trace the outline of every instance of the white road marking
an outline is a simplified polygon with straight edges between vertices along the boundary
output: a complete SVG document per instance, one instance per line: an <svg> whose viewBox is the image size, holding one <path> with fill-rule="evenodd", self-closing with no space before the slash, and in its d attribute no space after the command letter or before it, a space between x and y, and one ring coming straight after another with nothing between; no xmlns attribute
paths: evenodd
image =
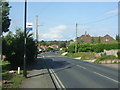
<svg viewBox="0 0 120 90"><path fill-rule="evenodd" d="M56 74L55 74L54 70L51 69L50 72L55 75L52 75L58 86L59 89L59 87L65 89L64 85L62 83ZM104 78L106 78L117 83L120 83L119 81L113 79L99 73L93 71L91 71L84 67L79 65L75 65L84 69L88 70L89 71L100 76L104 77ZM62 85L60 86L60 84ZM42 56L45 57L45 56ZM55 77L57 77L55 78ZM57 81L57 80L59 80ZM57 79L56 79L57 78ZM62 87L61 87L62 86Z"/></svg>
<svg viewBox="0 0 120 90"><path fill-rule="evenodd" d="M92 72L100 76L104 77L117 83L120 83L119 81L113 79L101 74L96 72Z"/></svg>
<svg viewBox="0 0 120 90"><path fill-rule="evenodd" d="M61 88L65 89L65 87L60 80L56 74L53 69L51 69L56 78L60 84L61 85L60 89Z"/></svg>
<svg viewBox="0 0 120 90"><path fill-rule="evenodd" d="M52 76L58 87L56 88L61 88L58 82L54 76L52 71L53 70L49 69Z"/></svg>
<svg viewBox="0 0 120 90"><path fill-rule="evenodd" d="M75 65L84 69L88 69L84 67L79 65Z"/></svg>
<svg viewBox="0 0 120 90"><path fill-rule="evenodd" d="M93 71L89 71L92 72L93 72L93 73L103 77L113 81L117 83L120 83L119 81L113 79L101 74ZM88 69L82 66L78 65L76 66L80 67L84 69Z"/></svg>

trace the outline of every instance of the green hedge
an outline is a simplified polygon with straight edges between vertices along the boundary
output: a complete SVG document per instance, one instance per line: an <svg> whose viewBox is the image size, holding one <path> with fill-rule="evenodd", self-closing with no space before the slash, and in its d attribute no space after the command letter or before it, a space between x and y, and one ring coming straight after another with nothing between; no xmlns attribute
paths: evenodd
<svg viewBox="0 0 120 90"><path fill-rule="evenodd" d="M113 43L113 42L109 43L84 43L78 44L78 52L95 52L100 53L98 52L103 52L104 49L120 49L120 47L118 47L118 43L116 42ZM75 51L75 43L72 44L68 46L68 50L70 53L74 53Z"/></svg>

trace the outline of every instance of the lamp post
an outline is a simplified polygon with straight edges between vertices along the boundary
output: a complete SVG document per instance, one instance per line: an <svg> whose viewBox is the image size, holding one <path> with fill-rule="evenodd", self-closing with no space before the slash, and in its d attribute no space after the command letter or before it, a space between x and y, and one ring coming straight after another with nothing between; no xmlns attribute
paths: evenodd
<svg viewBox="0 0 120 90"><path fill-rule="evenodd" d="M25 10L24 14L25 12L24 17L24 60L23 64L24 62L23 69L23 75L26 79L27 75L26 66L26 23L27 11L27 0L25 0Z"/></svg>

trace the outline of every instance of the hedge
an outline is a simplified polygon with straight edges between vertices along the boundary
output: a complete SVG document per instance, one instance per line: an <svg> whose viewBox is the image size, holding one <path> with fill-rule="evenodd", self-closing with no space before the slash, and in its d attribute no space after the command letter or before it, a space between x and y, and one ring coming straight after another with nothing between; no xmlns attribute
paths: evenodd
<svg viewBox="0 0 120 90"><path fill-rule="evenodd" d="M113 43L113 42L109 43L84 43L78 44L78 49L77 47L79 53L80 52L97 52L97 53L105 51L103 50L105 49L120 49L120 47L118 47L118 43L116 42ZM72 44L68 46L68 50L70 53L74 53L75 51L75 43L72 43Z"/></svg>

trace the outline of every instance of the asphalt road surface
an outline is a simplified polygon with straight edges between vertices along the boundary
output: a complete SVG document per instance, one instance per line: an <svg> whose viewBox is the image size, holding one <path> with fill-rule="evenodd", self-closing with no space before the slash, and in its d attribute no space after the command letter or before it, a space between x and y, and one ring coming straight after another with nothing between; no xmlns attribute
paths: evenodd
<svg viewBox="0 0 120 90"><path fill-rule="evenodd" d="M70 58L59 55L57 55L54 53L42 53L41 55L43 56L45 61L49 68L50 69L52 69L58 78L59 80L65 88L118 88L120 82L118 80L118 69L111 68L104 66L91 63Z"/></svg>

